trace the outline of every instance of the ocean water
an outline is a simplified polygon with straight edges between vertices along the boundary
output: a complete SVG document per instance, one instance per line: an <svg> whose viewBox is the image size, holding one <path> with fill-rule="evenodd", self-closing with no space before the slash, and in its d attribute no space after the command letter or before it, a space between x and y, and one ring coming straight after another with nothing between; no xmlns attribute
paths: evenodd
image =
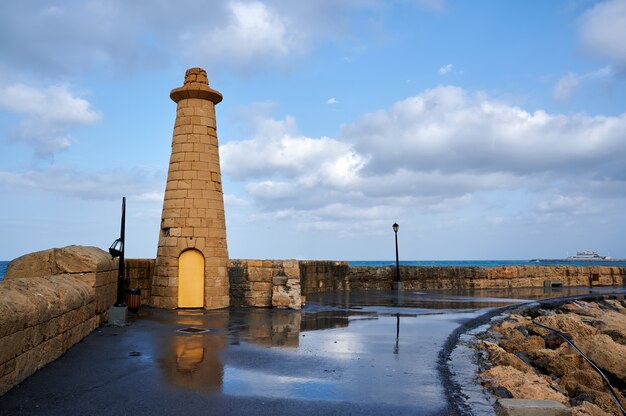
<svg viewBox="0 0 626 416"><path fill-rule="evenodd" d="M559 265L582 266L617 266L626 267L626 261L622 261L604 262L600 261L596 262L586 261L581 262L563 261L553 261L536 263L528 260L436 260L424 260L422 261L400 261L400 266L439 266L466 267L470 266L487 267L496 267L520 265ZM395 260L384 260L380 261L348 261L350 266L369 266L373 267L388 266L395 266Z"/></svg>
<svg viewBox="0 0 626 416"><path fill-rule="evenodd" d="M9 263L8 261L0 261L0 281L2 280L6 271L6 269Z"/></svg>

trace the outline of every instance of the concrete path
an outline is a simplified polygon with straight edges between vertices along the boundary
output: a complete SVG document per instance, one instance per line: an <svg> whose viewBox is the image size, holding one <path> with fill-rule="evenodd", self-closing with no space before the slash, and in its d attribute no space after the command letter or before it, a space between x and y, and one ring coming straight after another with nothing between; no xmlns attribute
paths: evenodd
<svg viewBox="0 0 626 416"><path fill-rule="evenodd" d="M303 312L275 310L171 311L143 308L130 325L122 328L104 327L97 330L59 359L47 366L0 398L0 415L177 415L181 414L278 415L310 414L331 415L440 415L457 414L446 398L446 386L440 381L437 370L438 353L451 333L463 323L493 308L516 302L499 296L513 297L508 292L483 292L472 296L458 292L406 292L399 295L394 292L350 292L310 296L308 305ZM545 297L550 294L542 290L534 294L522 293L525 298ZM188 327L191 332L180 332Z"/></svg>

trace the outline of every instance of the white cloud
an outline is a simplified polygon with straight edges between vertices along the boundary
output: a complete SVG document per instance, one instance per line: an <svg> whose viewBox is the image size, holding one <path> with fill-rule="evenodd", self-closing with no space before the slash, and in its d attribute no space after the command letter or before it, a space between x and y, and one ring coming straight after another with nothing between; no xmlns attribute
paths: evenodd
<svg viewBox="0 0 626 416"><path fill-rule="evenodd" d="M337 104L340 102L334 97L329 98L326 102L326 104L331 105Z"/></svg>
<svg viewBox="0 0 626 416"><path fill-rule="evenodd" d="M51 168L33 170L22 172L0 171L0 187L9 190L22 190L27 189L51 193L56 195L86 200L115 200L122 196L127 196L135 200L151 202L162 201L163 195L162 189L164 180L164 172L159 171L139 170L120 172L88 172L71 169L51 167Z"/></svg>
<svg viewBox="0 0 626 416"><path fill-rule="evenodd" d="M451 72L453 68L453 66L452 64L448 64L441 67L440 67L438 71L439 75L445 75Z"/></svg>
<svg viewBox="0 0 626 416"><path fill-rule="evenodd" d="M626 36L626 1L622 0L609 0L596 4L583 14L580 21L580 32L581 42L584 47L592 53L609 59L616 68L623 73L626 69Z"/></svg>
<svg viewBox="0 0 626 416"><path fill-rule="evenodd" d="M258 121L252 139L236 142L228 142L220 147L220 155L223 172L228 175L240 179L257 176L288 175L298 175L302 181L311 182L320 174L319 168L329 172L328 176L334 180L340 180L349 174L345 171L346 164L359 163L351 160L350 144L340 142L336 140L324 137L316 139L305 137L298 133L295 121L291 116L282 120L266 119ZM315 167L316 171L311 171L310 167ZM245 159L245 164L240 162Z"/></svg>
<svg viewBox="0 0 626 416"><path fill-rule="evenodd" d="M565 101L569 100L575 91L580 85L581 81L581 77L575 74L570 72L565 76L558 81L553 88L552 95L555 100L561 101Z"/></svg>
<svg viewBox="0 0 626 416"><path fill-rule="evenodd" d="M96 123L100 119L100 115L90 108L90 103L86 100L76 96L65 86L52 86L44 88L37 88L22 84L0 86L0 109L18 114L22 117L18 125L10 136L14 139L25 142L32 146L36 154L40 156L49 156L58 151L67 149L71 143L69 132L72 126Z"/></svg>
<svg viewBox="0 0 626 416"><path fill-rule="evenodd" d="M568 101L579 88L583 82L598 79L603 79L610 78L613 74L612 68L609 66L580 75L571 72L567 74L556 83L552 92L552 97L558 101Z"/></svg>
<svg viewBox="0 0 626 416"><path fill-rule="evenodd" d="M457 87L439 87L398 102L388 109L369 113L344 126L339 138L310 138L298 132L295 120L291 117L257 123L257 129L250 139L221 145L222 164L225 175L243 182L248 195L273 218L296 218L303 227L327 229L335 222L350 218L355 226L369 228L368 221L384 214L399 215L405 212L432 214L462 211L478 205L485 195L513 192L536 195L546 202L538 204L532 212L543 215L561 210L568 203L618 197L626 191L626 114L612 117L550 114L540 110L533 112L488 98L485 94L469 92ZM501 224L508 214L493 207ZM593 211L581 209L570 211L576 216Z"/></svg>
<svg viewBox="0 0 626 416"><path fill-rule="evenodd" d="M570 116L549 114L540 110L531 113L521 108L488 99L481 94L471 94L457 87L438 87L397 103L388 110L366 114L355 122L344 127L343 136L353 142L358 153L373 156L367 171L380 172L401 168L420 171L459 172L507 172L519 175L533 175L539 172L589 169L609 170L608 166L624 159L626 152L623 135L626 130L626 114L614 117L590 116L579 114Z"/></svg>
<svg viewBox="0 0 626 416"><path fill-rule="evenodd" d="M320 41L329 38L350 38L350 16L353 11L373 10L380 4L379 0L364 1L344 0L308 2L296 2L280 0L213 2L209 5L193 0L165 1L154 2L146 0L127 1L65 0L51 6L32 0L24 0L19 2L0 2L0 64L23 71L27 69L37 74L54 75L79 74L86 70L103 67L124 73L131 69L162 66L173 60L189 66L200 65L210 70L228 67L247 73L266 68L288 69Z"/></svg>
<svg viewBox="0 0 626 416"><path fill-rule="evenodd" d="M280 14L263 3L259 2L233 2L228 5L228 14L227 24L201 34L193 33L184 35L183 39L186 45L187 54L196 56L200 53L210 60L225 61L240 69L249 68L259 64L283 60L290 55L296 55L300 53L303 46L303 37L286 16Z"/></svg>

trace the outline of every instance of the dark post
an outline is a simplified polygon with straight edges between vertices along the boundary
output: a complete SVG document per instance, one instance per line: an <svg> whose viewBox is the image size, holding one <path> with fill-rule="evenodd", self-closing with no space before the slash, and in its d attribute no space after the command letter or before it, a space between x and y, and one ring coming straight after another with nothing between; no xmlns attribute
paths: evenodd
<svg viewBox="0 0 626 416"><path fill-rule="evenodd" d="M114 257L119 257L118 274L117 297L116 302L114 306L119 307L125 307L126 305L124 301L124 271L125 231L125 206L126 198L123 196L122 205L122 210L121 225L120 238L115 241L109 250L110 254Z"/></svg>
<svg viewBox="0 0 626 416"><path fill-rule="evenodd" d="M399 352L399 340L400 320L400 314L398 313L396 313L397 322L396 327L396 340L394 348L394 354L398 354Z"/></svg>
<svg viewBox="0 0 626 416"><path fill-rule="evenodd" d="M398 239L397 234L399 227L398 223L394 223L392 227L394 231L395 235L395 239L396 261L396 288L400 290L400 272L399 265L398 244Z"/></svg>

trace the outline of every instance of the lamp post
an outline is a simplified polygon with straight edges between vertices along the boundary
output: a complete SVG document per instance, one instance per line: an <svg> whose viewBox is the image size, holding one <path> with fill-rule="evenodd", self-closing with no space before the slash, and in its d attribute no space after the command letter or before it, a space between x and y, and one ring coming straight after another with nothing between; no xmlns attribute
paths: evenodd
<svg viewBox="0 0 626 416"><path fill-rule="evenodd" d="M124 302L124 266L125 232L125 206L126 198L123 196L122 205L122 210L121 225L120 238L115 240L109 249L109 252L113 258L119 257L118 270L118 274L117 297L115 305L117 307L122 307L126 306Z"/></svg>
<svg viewBox="0 0 626 416"><path fill-rule="evenodd" d="M119 258L118 269L118 273L117 296L115 304L109 308L109 325L122 326L126 325L127 319L127 306L124 301L124 262L125 240L125 214L126 198L123 196L122 205L122 210L121 225L120 238L115 240L109 249L109 252L112 258Z"/></svg>
<svg viewBox="0 0 626 416"><path fill-rule="evenodd" d="M399 261L398 248L398 239L397 235L399 228L399 226L395 221L392 227L394 231L395 237L396 262L396 279L394 284L394 288L397 290L401 290L402 289L400 279Z"/></svg>

